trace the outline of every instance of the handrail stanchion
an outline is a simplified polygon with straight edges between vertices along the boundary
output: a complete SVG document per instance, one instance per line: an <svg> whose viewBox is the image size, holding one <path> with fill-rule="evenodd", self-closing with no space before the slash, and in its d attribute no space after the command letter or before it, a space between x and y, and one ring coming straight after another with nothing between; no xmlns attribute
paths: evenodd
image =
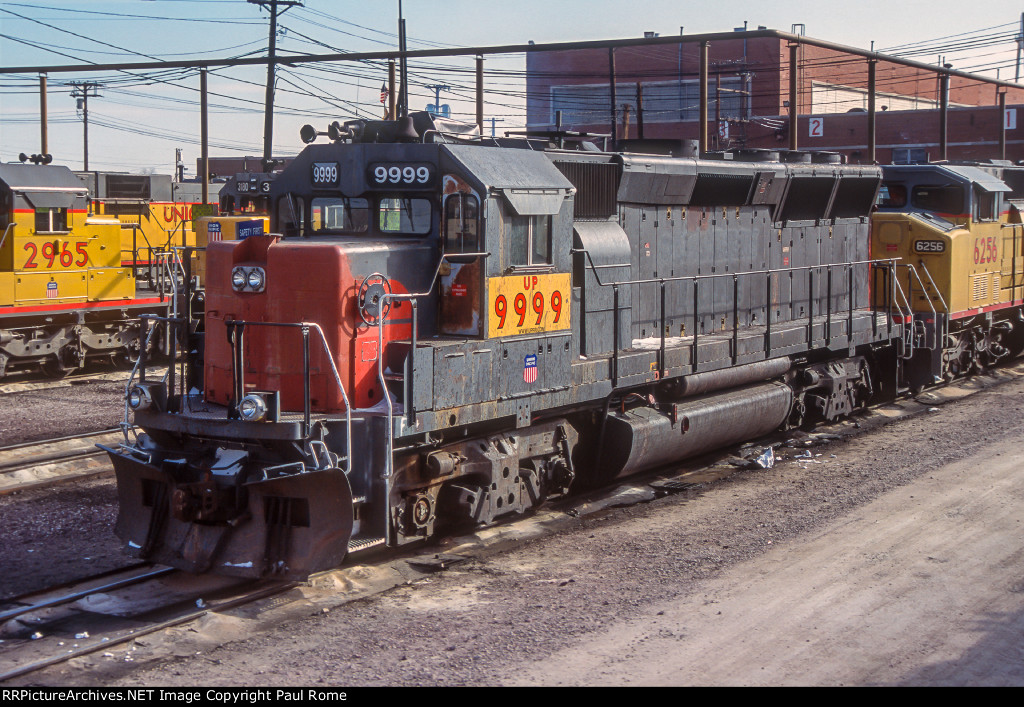
<svg viewBox="0 0 1024 707"><path fill-rule="evenodd" d="M814 300L813 293L813 286L814 278L812 269L808 269L807 273L808 277L808 327L807 340L808 348L813 347L813 319L814 313L813 304Z"/></svg>
<svg viewBox="0 0 1024 707"><path fill-rule="evenodd" d="M831 324L832 302L832 265L828 264L826 270L827 279L826 286L826 312L825 335L827 346L831 344Z"/></svg>
<svg viewBox="0 0 1024 707"><path fill-rule="evenodd" d="M853 265L847 265L848 279L848 302L847 325L847 346L852 345L853 337L853 319L854 297L854 288Z"/></svg>
<svg viewBox="0 0 1024 707"><path fill-rule="evenodd" d="M309 435L311 423L310 375L309 334L309 326L304 324L301 328L301 332L303 344L303 370L304 392L304 437Z"/></svg>
<svg viewBox="0 0 1024 707"><path fill-rule="evenodd" d="M613 348L612 371L612 385L613 389L617 387L618 379L618 373L619 325L619 289L616 284L613 288Z"/></svg>
<svg viewBox="0 0 1024 707"><path fill-rule="evenodd" d="M698 278L694 276L693 281L693 335L691 357L691 370L695 373L698 369L698 331L699 325L698 300Z"/></svg>
<svg viewBox="0 0 1024 707"><path fill-rule="evenodd" d="M732 350L732 364L736 365L738 357L738 298L739 294L738 279L738 275L734 274L733 277L733 315Z"/></svg>
<svg viewBox="0 0 1024 707"><path fill-rule="evenodd" d="M664 278L660 282L660 342L658 366L659 366L659 379L665 375L666 369L665 361L666 355L665 351L666 343L666 325L665 321L666 317L666 284Z"/></svg>

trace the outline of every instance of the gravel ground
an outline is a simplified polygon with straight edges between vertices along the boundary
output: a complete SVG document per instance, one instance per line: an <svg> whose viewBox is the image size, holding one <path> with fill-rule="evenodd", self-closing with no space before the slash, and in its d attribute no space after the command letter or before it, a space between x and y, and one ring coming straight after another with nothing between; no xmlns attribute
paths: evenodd
<svg viewBox="0 0 1024 707"><path fill-rule="evenodd" d="M764 556L779 547L799 546L855 511L949 463L964 460L993 444L1015 440L1024 406L1024 381L1014 380L956 402L922 410L919 414L813 450L814 461L786 460L770 470L740 472L704 488L575 520L570 530L485 559L474 561L391 591L294 622L194 655L164 659L155 667L135 670L123 663L95 666L86 672L70 665L32 677L35 684L122 685L488 685L520 683L542 673L546 660L573 645L588 645L624 621L651 621L654 606L700 596L701 587L741 564ZM7 541L0 543L0 567L17 568L6 581L51 578L61 574L51 549L64 534L76 535L78 555L109 561L98 549L113 540L108 527L113 519L113 487L96 482L74 492L25 495L23 504L0 499ZM570 683L603 684L598 675L574 674L571 663L560 677ZM56 521L81 503L96 515L64 524ZM48 550L47 562L34 562L23 542ZM17 521L25 509L39 522ZM48 527L63 528L54 536Z"/></svg>
<svg viewBox="0 0 1024 707"><path fill-rule="evenodd" d="M16 386L5 382L4 388L14 388L16 392L0 392L0 446L22 443L117 427L123 419L124 405L124 382L120 380L99 380L87 379L70 379L55 385L25 390L17 390L25 385Z"/></svg>
<svg viewBox="0 0 1024 707"><path fill-rule="evenodd" d="M0 497L0 569L0 599L55 583L122 566L130 560L121 553L119 542L112 531L116 515L116 490L112 480L98 480L79 484L34 490ZM116 427L123 419L123 381L71 380L53 386L0 394L0 446L77 434ZM5 386L15 387L5 380Z"/></svg>

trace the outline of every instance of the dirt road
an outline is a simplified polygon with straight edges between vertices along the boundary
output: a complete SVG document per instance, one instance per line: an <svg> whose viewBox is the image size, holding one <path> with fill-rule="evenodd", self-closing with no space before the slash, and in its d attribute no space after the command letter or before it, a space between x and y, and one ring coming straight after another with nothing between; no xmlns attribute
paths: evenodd
<svg viewBox="0 0 1024 707"><path fill-rule="evenodd" d="M515 682L521 684L712 685L1024 685L1024 453L1020 435L985 446L981 453L936 468L927 475L831 522L825 528L737 565L700 586L699 590L650 607L646 616L618 623L548 657Z"/></svg>

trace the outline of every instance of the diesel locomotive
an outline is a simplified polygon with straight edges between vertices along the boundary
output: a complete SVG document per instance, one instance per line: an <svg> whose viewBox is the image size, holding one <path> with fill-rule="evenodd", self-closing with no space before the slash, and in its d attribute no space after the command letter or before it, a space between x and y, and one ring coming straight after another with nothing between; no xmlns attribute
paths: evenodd
<svg viewBox="0 0 1024 707"><path fill-rule="evenodd" d="M40 368L46 375L61 376L95 359L127 360L137 357L139 316L143 314L166 315L169 310L168 291L139 284L131 265L123 260L123 225L117 218L90 211L88 186L66 167L48 164L0 163L0 377L13 368Z"/></svg>
<svg viewBox="0 0 1024 707"><path fill-rule="evenodd" d="M923 252L913 239L971 241L971 224L960 223L935 236L933 213L877 212L908 232L884 234L870 222L884 177L880 167L843 164L836 154L745 152L672 156L603 152L584 141L531 137L482 138L415 114L400 121L354 121L331 129L329 143L312 143L268 185L271 234L208 244L205 341L190 344L191 360L158 380L147 379L142 366L125 393L139 433L126 426L124 444L107 448L116 471L120 506L116 531L134 555L197 572L296 578L339 564L350 550L422 541L449 525L490 523L573 491L786 427L842 417L865 405L951 374L952 348L989 346L985 365L1020 334L1017 276L987 280L1009 303L1010 313L979 312L960 324L958 300L942 293L944 282L965 278L956 259L943 276L938 259L958 253L960 245ZM1020 230L1006 229L996 242L1001 259L1010 231L1018 254ZM153 319L152 327L179 327L175 318ZM983 332L974 325L978 317L994 319ZM973 182L963 193L965 209L975 193Z"/></svg>

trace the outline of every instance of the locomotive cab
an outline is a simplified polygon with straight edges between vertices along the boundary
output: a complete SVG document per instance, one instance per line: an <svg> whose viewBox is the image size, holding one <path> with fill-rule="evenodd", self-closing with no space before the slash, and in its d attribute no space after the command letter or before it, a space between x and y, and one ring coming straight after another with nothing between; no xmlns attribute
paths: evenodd
<svg viewBox="0 0 1024 707"><path fill-rule="evenodd" d="M1021 227L1010 223L1010 208L1005 198L1012 190L1004 181L977 166L954 164L885 166L883 186L872 222L872 256L897 259L901 265L893 271L892 283L877 281L874 292L876 305L887 289L895 289L905 305L906 318L914 323L911 360L906 367L913 386L933 384L936 376L950 378L983 368L1024 345L1024 336L1019 318L1008 316L1008 308L1024 294L1024 268Z"/></svg>

